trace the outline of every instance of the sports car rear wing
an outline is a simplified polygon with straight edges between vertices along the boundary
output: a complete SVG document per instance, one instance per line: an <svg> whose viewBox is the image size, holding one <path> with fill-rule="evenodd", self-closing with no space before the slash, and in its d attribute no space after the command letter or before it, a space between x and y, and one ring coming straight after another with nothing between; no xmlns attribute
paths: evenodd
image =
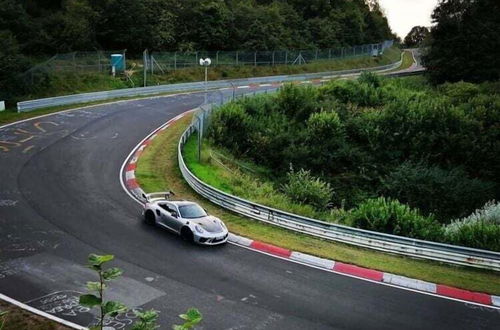
<svg viewBox="0 0 500 330"><path fill-rule="evenodd" d="M147 202L152 202L162 200L170 200L171 197L176 195L175 194L175 193L171 191L167 191L169 192L157 192L146 194L142 194L143 199Z"/></svg>

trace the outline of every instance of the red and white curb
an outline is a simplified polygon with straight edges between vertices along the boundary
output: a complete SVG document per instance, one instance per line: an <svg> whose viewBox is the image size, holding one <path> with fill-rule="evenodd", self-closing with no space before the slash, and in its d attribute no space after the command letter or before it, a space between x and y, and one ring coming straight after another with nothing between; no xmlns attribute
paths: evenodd
<svg viewBox="0 0 500 330"><path fill-rule="evenodd" d="M160 132L168 128L169 126L185 116L190 113L197 110L197 108L185 112L173 118L162 125L156 129L149 135L137 146L133 150L131 154L127 157L127 161L124 163L120 172L120 179L122 186L129 195L135 199L138 200L142 199L143 191L140 187L137 181L135 176L135 172L138 160L146 147L155 139Z"/></svg>
<svg viewBox="0 0 500 330"><path fill-rule="evenodd" d="M483 293L470 291L439 284L433 283L375 270L318 257L286 249L280 247L232 234L230 234L229 239L232 243L270 255L284 259L288 259L292 261L337 273L359 278L365 280L387 284L396 287L408 289L418 292L431 294L433 295L495 308L500 308L500 296L496 296Z"/></svg>
<svg viewBox="0 0 500 330"><path fill-rule="evenodd" d="M315 256L290 250L263 242L257 241L230 233L228 241L233 244L255 251L308 266L372 282L439 297L488 307L500 310L500 296L496 296L488 294L466 290L406 277L327 259L320 258ZM135 177L136 163L144 150L160 132L167 128L176 121L197 109L193 109L175 117L155 130L136 146L123 164L120 173L120 180L125 191L134 199L139 202L142 197L143 191L140 187Z"/></svg>

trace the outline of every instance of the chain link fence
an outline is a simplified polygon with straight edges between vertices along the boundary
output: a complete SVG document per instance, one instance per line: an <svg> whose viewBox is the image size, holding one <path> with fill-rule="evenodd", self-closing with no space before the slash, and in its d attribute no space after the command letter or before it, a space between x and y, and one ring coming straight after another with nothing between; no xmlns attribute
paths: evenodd
<svg viewBox="0 0 500 330"><path fill-rule="evenodd" d="M364 56L379 56L388 48L393 45L393 40L378 43L331 49L292 50L258 51L206 51L184 52L157 52L151 53L145 50L142 57L142 61L145 81L147 74L156 74L186 68L199 66L199 59L208 57L212 58L212 66L263 66L286 65L300 65L315 62L359 57ZM25 87L41 85L48 81L52 73L65 72L79 73L88 72L98 72L111 74L112 68L111 54L120 54L123 58L123 67L127 69L126 60L126 50L110 51L95 50L97 51L82 51L63 54L57 54L48 60L33 67L19 76L17 81Z"/></svg>
<svg viewBox="0 0 500 330"><path fill-rule="evenodd" d="M28 70L19 76L19 80L27 86L40 84L46 80L50 74L61 72L73 72L77 73L86 72L97 72L110 73L112 65L111 62L111 54L118 54L123 56L123 63L126 68L126 50L110 51L104 51L98 50L96 51L83 51L61 54L57 54L48 60L38 64Z"/></svg>
<svg viewBox="0 0 500 330"><path fill-rule="evenodd" d="M393 45L393 40L388 40L380 43L338 48L326 49L298 50L253 51L206 51L184 52L156 52L149 54L146 50L144 63L147 63L146 68L150 73L170 71L191 67L199 66L199 59L208 57L212 59L212 66L240 66L244 65L257 66L292 65L298 65L321 61L326 61L359 57L364 56L380 56L385 50Z"/></svg>

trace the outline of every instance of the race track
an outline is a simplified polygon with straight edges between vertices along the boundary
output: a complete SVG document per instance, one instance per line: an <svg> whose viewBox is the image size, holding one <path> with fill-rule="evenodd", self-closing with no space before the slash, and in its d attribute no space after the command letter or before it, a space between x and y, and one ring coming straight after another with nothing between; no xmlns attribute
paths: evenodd
<svg viewBox="0 0 500 330"><path fill-rule="evenodd" d="M85 292L85 282L94 279L92 272L84 267L88 253L111 253L117 257L116 265L124 269L124 277L111 285L108 298L120 300L133 307L154 308L161 311L160 322L165 330L180 320L176 316L192 306L199 308L204 315L202 329L499 329L500 311L368 282L296 264L231 245L209 248L194 246L163 230L144 225L140 217L141 207L125 193L119 181L120 167L134 146L149 133L166 121L203 103L203 94L190 94L120 102L60 113L0 128L0 292L78 324L87 325L93 321L93 314L76 304L78 292ZM109 325L122 330L133 321L131 313L109 320Z"/></svg>

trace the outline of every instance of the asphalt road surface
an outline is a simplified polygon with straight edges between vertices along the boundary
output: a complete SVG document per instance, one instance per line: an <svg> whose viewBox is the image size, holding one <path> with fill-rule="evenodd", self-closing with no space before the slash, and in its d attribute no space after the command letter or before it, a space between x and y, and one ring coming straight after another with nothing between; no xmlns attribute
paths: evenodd
<svg viewBox="0 0 500 330"><path fill-rule="evenodd" d="M176 316L194 305L205 315L200 329L496 329L500 328L500 311L381 285L323 271L257 253L231 245L210 248L194 246L163 230L144 225L140 217L141 208L123 190L119 181L120 167L134 146L151 131L171 118L203 103L203 93L132 101L96 106L27 121L0 129L0 292L73 322L88 326L95 318L93 312L77 304L79 292L85 292L85 282L95 280L94 274L84 266L88 253L110 253L116 256L115 265L124 269L124 277L111 284L107 298L119 300L133 307L159 309L162 329L180 321ZM134 321L132 312L106 321L116 329L124 329Z"/></svg>

